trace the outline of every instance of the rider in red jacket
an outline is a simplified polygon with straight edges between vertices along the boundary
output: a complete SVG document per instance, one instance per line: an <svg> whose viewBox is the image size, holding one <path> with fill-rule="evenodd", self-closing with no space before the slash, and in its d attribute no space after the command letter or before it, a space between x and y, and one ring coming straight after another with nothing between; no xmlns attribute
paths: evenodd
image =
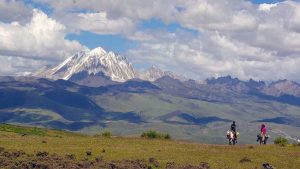
<svg viewBox="0 0 300 169"><path fill-rule="evenodd" d="M263 125L262 123L261 128L261 135L263 142L265 140L267 132L267 129L264 123Z"/></svg>

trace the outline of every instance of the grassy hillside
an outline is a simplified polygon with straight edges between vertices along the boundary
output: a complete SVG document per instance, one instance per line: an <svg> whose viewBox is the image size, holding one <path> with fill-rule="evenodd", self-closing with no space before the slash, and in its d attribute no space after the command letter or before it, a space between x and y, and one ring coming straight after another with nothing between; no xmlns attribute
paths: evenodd
<svg viewBox="0 0 300 169"><path fill-rule="evenodd" d="M143 131L152 129L169 133L176 139L203 142L201 143L222 144L226 144L225 133L229 128L232 120L236 120L240 134L239 143L250 144L256 143L256 135L259 130L260 123L266 123L271 136L271 140L279 135L287 137L293 140L300 138L300 106L296 104L290 104L270 99L266 99L255 95L230 89L230 86L203 86L195 84L194 87L186 87L194 84L184 84L175 80L165 83L160 90L149 82L131 81L117 85L95 88L80 86L72 82L60 80L54 81L43 79L32 79L30 78L26 80L6 81L0 81L0 123L18 124L50 128L61 129L89 134L96 134L104 130L108 130L112 131L114 135L122 136L126 136L130 135L137 136Z"/></svg>
<svg viewBox="0 0 300 169"><path fill-rule="evenodd" d="M0 153L0 159L6 159L7 154L18 156L11 159L11 164L18 163L14 165L21 164L20 160L29 160L34 161L38 159L43 162L51 157L55 156L64 158L72 156L75 160L67 162L78 163L82 164L82 160L94 161L93 166L95 163L94 158L101 159L107 162L114 163L119 163L115 161L133 160L144 160L145 165L154 165L153 161L157 161L159 164L157 168L165 168L168 162L175 162L175 166L185 166L190 165L199 166L200 162L206 162L211 168L226 169L246 169L261 168L263 163L269 163L274 167L278 169L297 169L300 165L300 146L294 146L290 145L285 147L281 147L273 145L263 146L249 145L235 146L198 144L194 143L166 140L154 140L138 138L122 138L120 137L106 138L98 136L89 136L53 130L5 125L0 125L0 147L5 148ZM28 156L16 155L18 151L23 151ZM91 155L87 155L87 151L91 151ZM0 160L0 166L5 163ZM42 155L45 151L47 158ZM149 162L149 158L154 158L151 162Z"/></svg>
<svg viewBox="0 0 300 169"><path fill-rule="evenodd" d="M167 119L172 121L165 121L162 117L170 115L174 112L179 111L190 115L195 118L218 117L224 119L237 121L238 125L238 129L241 135L240 139L240 143L255 143L256 135L259 131L260 124L262 123L258 120L284 116L297 118L300 111L300 107L275 102L265 101L260 101L248 99L241 99L232 104L228 104L217 102L210 102L173 96L167 94L145 93L128 93L120 92L118 93L97 95L92 97L95 103L106 110L112 112L135 112L144 119L147 123L128 123L125 121L111 121L104 126L118 135L136 135L147 129L153 129L171 133L175 138L180 139L198 141L208 143L222 144L226 143L224 136L230 126L231 122L217 121L211 121L207 123L193 123L193 121L187 121L177 116ZM268 122L267 125L272 139L280 135L285 136L282 132L294 138L300 138L299 132L294 132L300 128L291 123L287 124L279 124ZM81 130L84 132L97 133L101 128L95 126Z"/></svg>

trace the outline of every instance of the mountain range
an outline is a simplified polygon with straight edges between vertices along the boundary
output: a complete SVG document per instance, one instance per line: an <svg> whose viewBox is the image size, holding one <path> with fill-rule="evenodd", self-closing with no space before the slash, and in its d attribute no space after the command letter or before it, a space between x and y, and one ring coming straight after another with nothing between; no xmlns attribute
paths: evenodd
<svg viewBox="0 0 300 169"><path fill-rule="evenodd" d="M189 79L169 71L164 71L154 65L147 70L142 72L134 68L127 58L118 55L111 51L107 52L101 47L94 48L96 49L81 51L68 58L59 65L52 67L46 67L33 74L34 77L46 78L55 80L62 79L71 81L81 85L93 87L105 86L125 82L132 79L138 79L153 82L163 77L170 77L184 83L188 86L192 85L197 86L200 82ZM279 97L283 95L288 95L300 97L300 85L296 82L285 80L281 80L273 82L269 85L262 81L257 82L251 79L246 82L240 81L239 79L228 76L227 77L213 78L202 81L201 83L206 85L229 88L235 91L244 92L251 90L251 91L256 90L267 95Z"/></svg>
<svg viewBox="0 0 300 169"><path fill-rule="evenodd" d="M149 69L144 72L139 71L135 69L132 65L126 58L116 54L112 52L107 52L100 47L90 50L82 51L68 58L60 64L52 68L46 67L39 71L33 74L33 76L52 79L60 79L69 80L83 85L95 87L108 85L109 84L114 84L117 82L124 82L131 79L140 79L150 81L154 81L164 76L169 76L180 79L182 77L176 75L171 72L162 70L155 66L153 66Z"/></svg>
<svg viewBox="0 0 300 169"><path fill-rule="evenodd" d="M160 70L157 66L143 72L138 71L130 64L126 58L104 50L100 48L77 53L59 65L41 70L31 76L21 77L0 77L0 122L46 127L95 134L105 130L110 130L116 135L137 135L146 130L152 129L169 133L176 139L200 141L207 143L226 143L225 134L234 119L237 123L241 135L239 143L254 143L261 123L266 123L272 140L275 136L283 136L293 139L300 138L300 85L296 82L285 80L268 83L253 80L243 81L230 76L215 78L211 78L201 82L179 76L171 72Z"/></svg>

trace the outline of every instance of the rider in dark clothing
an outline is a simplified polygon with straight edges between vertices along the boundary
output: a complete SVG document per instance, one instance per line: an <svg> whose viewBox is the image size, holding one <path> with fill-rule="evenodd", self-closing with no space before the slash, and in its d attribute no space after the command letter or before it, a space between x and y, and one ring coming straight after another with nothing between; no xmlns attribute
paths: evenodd
<svg viewBox="0 0 300 169"><path fill-rule="evenodd" d="M237 132L236 131L236 125L234 120L233 123L231 125L231 131Z"/></svg>
<svg viewBox="0 0 300 169"><path fill-rule="evenodd" d="M234 137L237 138L236 133L236 125L234 120L233 123L231 125L231 131L234 132Z"/></svg>

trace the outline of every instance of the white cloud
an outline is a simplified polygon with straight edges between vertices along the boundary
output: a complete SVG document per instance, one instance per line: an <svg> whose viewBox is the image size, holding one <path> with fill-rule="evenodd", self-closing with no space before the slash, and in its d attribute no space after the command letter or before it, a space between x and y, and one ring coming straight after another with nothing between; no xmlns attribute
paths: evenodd
<svg viewBox="0 0 300 169"><path fill-rule="evenodd" d="M186 27L197 30L201 31L206 30L241 31L247 31L255 29L257 26L257 19L253 15L253 11L256 7L254 5L248 2L239 0L225 0L221 1L199 0L193 0L191 1L184 1L181 5L184 10L183 10L177 14L176 20Z"/></svg>
<svg viewBox="0 0 300 169"><path fill-rule="evenodd" d="M35 72L37 69L43 65L47 65L51 63L47 60L42 60L32 59L20 57L10 56L6 56L0 55L0 64L1 62L0 70L0 74L1 76L6 75L25 75L31 72Z"/></svg>
<svg viewBox="0 0 300 169"><path fill-rule="evenodd" d="M157 0L149 0L145 1L137 0L117 1L97 0L89 0L88 2L85 0L63 0L65 1L57 0L35 0L36 2L45 3L49 5L54 8L58 12L73 11L88 10L86 11L100 12L104 11L107 12L109 18L113 18L113 19L125 17L130 18L135 20L138 19L150 19L154 17L163 18L164 21L170 20L170 15L173 19L174 16L171 16L177 11L176 7L176 3L180 2L180 0L163 0L165 1Z"/></svg>
<svg viewBox="0 0 300 169"><path fill-rule="evenodd" d="M99 12L95 13L76 13L62 14L62 15L60 20L65 23L68 28L74 31L88 31L99 34L127 34L133 31L135 24L132 20L129 19L124 17L115 19L109 19L107 16L106 12Z"/></svg>
<svg viewBox="0 0 300 169"><path fill-rule="evenodd" d="M270 4L264 3L259 5L259 9L260 11L269 12L270 10L278 5L278 3Z"/></svg>
<svg viewBox="0 0 300 169"><path fill-rule="evenodd" d="M0 21L0 56L2 60L1 65L3 65L6 63L11 63L24 61L24 66L31 70L33 66L37 69L46 63L42 61L48 61L53 63L53 61L60 61L68 57L75 52L84 48L82 45L75 41L71 41L64 39L67 32L65 26L48 17L46 14L41 11L34 9L32 19L27 23L22 24L18 22L4 23ZM8 64L5 66L12 66L7 68L7 70L18 70L13 68L14 64ZM31 66L32 59L38 59L35 64ZM19 71L26 70L20 68ZM29 65L26 61L30 61ZM2 74L4 71L2 68Z"/></svg>
<svg viewBox="0 0 300 169"><path fill-rule="evenodd" d="M209 34L196 36L187 32L168 33L166 32L148 32L152 38L150 39L142 39L140 48L130 50L127 55L138 65L139 64L147 63L154 64L160 63L162 67L165 67L176 72L187 76L201 79L214 76L221 76L232 75L240 78L246 80L250 78L258 80L274 80L286 78L299 81L300 79L296 72L300 72L300 66L296 66L300 64L300 57L285 56L281 56L275 51L265 49L254 46L248 44L226 36L217 32L213 32Z"/></svg>
<svg viewBox="0 0 300 169"><path fill-rule="evenodd" d="M0 22L0 54L3 55L16 56L34 58L34 57L47 59L60 60L64 58L74 52L79 50L83 48L79 43L75 41L71 41L64 39L66 32L65 26L48 17L45 13L35 9L33 11L33 15L31 21L25 24L20 24L19 22L3 23Z"/></svg>
<svg viewBox="0 0 300 169"><path fill-rule="evenodd" d="M285 1L274 4L262 4L258 5L245 0L220 0L216 1L206 0L191 0L187 1L177 0L150 0L146 1L136 0L119 1L93 0L88 1L84 0L34 0L38 2L44 2L55 9L51 17L56 19L45 18L50 23L55 23L53 27L43 28L51 37L43 36L42 41L39 37L45 33L37 34L41 29L32 29L31 33L22 34L26 39L38 39L25 44L25 40L18 38L24 30L30 30L33 20L26 24L19 23L0 24L0 29L5 27L13 30L3 29L8 35L17 39L18 43L23 44L26 48L21 52L24 56L31 51L37 56L50 57L54 55L63 56L63 51L70 52L74 49L81 48L80 44L63 39L67 32L88 31L100 34L116 34L124 36L139 43L139 48L131 50L126 54L136 63L142 63L159 64L168 69L200 78L230 74L245 79L250 78L268 80L274 80L278 78L287 78L300 81L298 75L300 71L300 54L300 3L295 1ZM150 28L146 30L138 30L137 24L153 18L161 20L166 23L176 23L185 28L199 31L199 36L180 29L172 33L160 29L154 30ZM14 48L13 41L7 41L4 48L0 38L0 54L13 55L21 46ZM59 40L61 44L56 46L54 42ZM17 37L12 36L13 32L16 32ZM52 42L47 45L47 41Z"/></svg>

